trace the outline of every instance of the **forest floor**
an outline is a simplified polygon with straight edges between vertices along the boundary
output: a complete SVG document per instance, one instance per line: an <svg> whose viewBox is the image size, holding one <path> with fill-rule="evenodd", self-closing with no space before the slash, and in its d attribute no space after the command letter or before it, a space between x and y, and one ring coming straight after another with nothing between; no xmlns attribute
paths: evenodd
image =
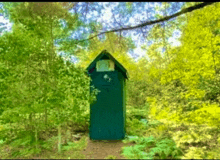
<svg viewBox="0 0 220 160"><path fill-rule="evenodd" d="M48 149L42 149L41 153L37 154L33 154L29 153L31 151L25 151L24 152L25 148L14 147L6 144L2 146L0 144L0 158L11 158L13 157L17 159L22 159L26 158L33 159L65 159L126 159L122 154L122 149L123 147L135 145L135 143L123 143L122 140L90 140L88 133L75 133L71 135L76 138L72 138L70 142L74 144L75 145L71 146L64 145L63 148L68 147L68 149L66 150L62 150L62 152L58 153L57 150L57 144L56 146L57 141L57 137L53 138L55 143L51 146L47 146L51 149L47 150Z"/></svg>
<svg viewBox="0 0 220 160"><path fill-rule="evenodd" d="M55 159L59 158L72 159L118 159L126 159L122 154L122 149L123 147L135 145L135 143L123 143L122 140L90 140L88 134L83 133L85 134L80 134L80 135L77 140L72 140L75 141L77 145L78 144L76 148L69 149L68 151L64 151L59 154L57 152L57 148L52 151L47 151L37 156L31 157L29 158L40 159Z"/></svg>
<svg viewBox="0 0 220 160"><path fill-rule="evenodd" d="M122 147L134 145L132 143L126 144L123 143L122 140L90 140L88 137L88 141L87 146L81 153L86 156L84 157L87 159L122 159L126 159L125 157L121 155L122 151Z"/></svg>

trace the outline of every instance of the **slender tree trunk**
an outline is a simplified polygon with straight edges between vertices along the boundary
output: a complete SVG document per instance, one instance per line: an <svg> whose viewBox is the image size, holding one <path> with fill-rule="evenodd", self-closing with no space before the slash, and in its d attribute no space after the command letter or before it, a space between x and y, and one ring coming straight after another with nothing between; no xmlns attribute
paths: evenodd
<svg viewBox="0 0 220 160"><path fill-rule="evenodd" d="M51 19L51 43L50 58L51 65L49 65L53 68L51 68L53 73L52 75L53 77L53 81L52 83L54 84L52 84L55 89L56 83L56 75L54 73L54 60L53 62L54 58L54 50L53 46L54 48L53 44L54 46L53 42L54 44L53 31L53 20ZM58 153L62 152L61 151L62 144L61 140L62 141L61 126L60 115L60 111L58 107L58 123L59 123L57 127L58 133Z"/></svg>
<svg viewBox="0 0 220 160"><path fill-rule="evenodd" d="M49 88L48 86L49 82L49 76L48 78L49 74L48 75L49 71L49 57L48 59L49 55L49 52L47 52L46 61L46 72L47 76L45 78L46 82L47 82L45 97L46 98L45 101L47 105L47 94L46 93L48 92ZM46 104L44 110L45 118L45 122L46 132L47 130L47 126L48 122L47 124L48 119L48 115L47 106ZM47 51L47 46L45 42L45 48Z"/></svg>
<svg viewBox="0 0 220 160"><path fill-rule="evenodd" d="M31 81L30 76L31 76L30 72L29 68L30 70L30 56L29 59L28 59L26 64L27 66L27 81L26 81L28 84L28 88L29 94L31 90L30 81ZM29 115L29 121L31 130L32 130L34 126L33 127L32 120L32 111ZM28 103L28 107L31 108L32 107L30 103ZM32 101L30 99L27 100ZM29 96L28 98L30 98ZM25 122L24 124L26 124Z"/></svg>
<svg viewBox="0 0 220 160"><path fill-rule="evenodd" d="M61 140L62 139L61 135L62 137L61 132L61 125L59 123L58 128L58 151L60 154L61 150Z"/></svg>
<svg viewBox="0 0 220 160"><path fill-rule="evenodd" d="M29 116L30 129L32 130L33 129L32 122L32 113L30 113Z"/></svg>
<svg viewBox="0 0 220 160"><path fill-rule="evenodd" d="M47 110L47 106L46 104L44 108L45 112L45 122L46 132L47 130L47 123L48 119L47 114L48 116Z"/></svg>
<svg viewBox="0 0 220 160"><path fill-rule="evenodd" d="M58 110L58 123L59 123L57 128L58 130L58 153L62 152L61 151L61 142L62 138L61 135L62 137L61 132L61 128L60 115L59 108Z"/></svg>
<svg viewBox="0 0 220 160"><path fill-rule="evenodd" d="M36 121L35 123L35 138L36 144L35 145L37 151L38 148L38 131ZM36 117L35 120L37 119Z"/></svg>

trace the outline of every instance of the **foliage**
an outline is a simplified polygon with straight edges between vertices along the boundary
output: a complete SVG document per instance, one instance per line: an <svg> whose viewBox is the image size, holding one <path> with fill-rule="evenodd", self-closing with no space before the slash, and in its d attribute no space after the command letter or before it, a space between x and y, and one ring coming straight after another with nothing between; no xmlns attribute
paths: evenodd
<svg viewBox="0 0 220 160"><path fill-rule="evenodd" d="M147 115L147 111L149 110L145 109L149 106L144 107L141 109L136 107L128 106L127 105L126 116L126 131L128 135L136 135L140 136L144 134L145 133L147 128L148 128L148 122L146 122L148 118Z"/></svg>
<svg viewBox="0 0 220 160"><path fill-rule="evenodd" d="M137 108L141 108L145 106L146 102L146 98L145 98L148 94L149 96L149 91L148 87L149 87L147 83L143 80L136 80L130 79L127 83L127 85L130 87L127 87L127 103L128 105L133 106Z"/></svg>
<svg viewBox="0 0 220 160"><path fill-rule="evenodd" d="M65 37L69 36L71 31L77 28L77 24L72 23L77 20L77 16L71 14L63 3L34 3L25 2L7 6L9 16L11 21L13 21L12 31L3 34L0 38L1 49L0 62L0 78L2 82L0 86L1 90L0 96L1 106L0 110L1 126L0 134L5 144L13 147L11 154L15 157L28 157L34 154L39 154L45 145L41 140L43 132L48 133L55 128L58 133L57 140L58 150L61 151L62 141L62 127L69 122L74 122L75 126L84 124L89 119L88 112L89 103L95 100L95 93L90 93L89 85L90 79L85 73L84 69L77 67L69 62L64 61L57 53L58 49L55 45L55 40L59 39L60 45L65 41ZM62 26L60 22L62 19L66 25ZM50 138L47 136L44 140Z"/></svg>
<svg viewBox="0 0 220 160"><path fill-rule="evenodd" d="M204 157L204 149L203 148L189 147L189 149L188 149L186 154L182 158L186 159L190 159L188 158L193 159L191 158L196 159L202 159L207 157Z"/></svg>
<svg viewBox="0 0 220 160"><path fill-rule="evenodd" d="M159 141L152 136L148 137L128 137L128 139L124 141L125 143L130 142L135 142L136 144L136 145L128 147L124 147L123 152L123 154L127 157L137 159L142 159L163 158L177 158L180 154L181 156L181 150L178 148L176 146L174 141L170 139L167 139L167 138L159 140Z"/></svg>
<svg viewBox="0 0 220 160"><path fill-rule="evenodd" d="M142 106L133 106L127 105L127 112L126 114L127 118L132 119L130 120L134 119L138 119L138 120L142 119L146 119L148 118L147 116L149 105L145 104L147 105L140 107Z"/></svg>
<svg viewBox="0 0 220 160"><path fill-rule="evenodd" d="M117 157L113 155L108 155L108 156L104 158L106 159L116 159Z"/></svg>
<svg viewBox="0 0 220 160"><path fill-rule="evenodd" d="M152 81L148 81L149 86L157 86L159 90L155 90L155 94L151 93L147 95L146 101L150 104L148 115L149 119L155 119L163 123L162 124L153 128L148 129L148 135L153 135L161 137L165 130L167 131L169 136L173 138L177 146L181 148L184 154L182 158L200 158L217 157L216 146L218 146L217 136L219 132L219 91L218 87L219 81L219 74L218 70L219 66L219 35L218 31L219 13L219 4L213 5L186 15L183 19L187 20L181 27L182 31L181 42L181 46L168 49L161 55L159 50L161 46L157 44L157 41L150 47L147 53L150 59L149 67L151 71L146 70ZM158 39L160 30L155 28L151 30L153 31L151 39ZM184 20L179 17L179 19L180 23ZM158 154L163 152L158 150ZM157 133L162 131L162 134Z"/></svg>
<svg viewBox="0 0 220 160"><path fill-rule="evenodd" d="M219 10L220 4L216 3L178 18L174 21L170 21L152 26L147 37L149 44L142 47L147 50L146 55L136 62L127 55L128 50L136 48L131 38L125 38L121 34L109 33L103 38L96 37L92 41L80 43L88 47L79 49L72 37L77 30L84 25L78 15L68 10L75 7L74 3L56 2L52 3L24 2L17 3L3 3L3 11L13 23L12 31L2 34L0 38L0 132L0 149L4 152L2 156L9 158L14 157L29 158L44 151L53 152L58 149L59 154L47 157L52 158L62 157L62 153L74 151L79 157L79 151L85 147L86 143L85 137L78 141L71 141L71 131L66 132L69 124L73 130L88 131L89 115L89 103L95 101L96 89L91 95L89 85L90 79L85 73L84 69L102 50L107 49L128 70L130 79L127 84L127 130L128 138L123 142L134 142L134 146L124 148L123 153L127 158L162 158L199 158L219 158L220 136L219 138L220 111L219 107L220 95L219 85L220 54ZM175 30L181 30L182 34L180 38L181 45L177 47L172 46L169 40ZM65 51L67 56L73 54L80 60L77 65L58 56L59 51ZM164 9L169 8L173 4L163 3L158 10L157 18L167 14ZM133 12L136 3L128 3L120 6L120 10L126 7L129 14ZM91 36L104 27L98 23L90 23L94 32ZM195 1L186 5L194 5ZM106 158L116 158L110 156Z"/></svg>
<svg viewBox="0 0 220 160"><path fill-rule="evenodd" d="M133 59L132 59L125 54L131 49L134 48L134 45L130 38L121 37L118 35L114 33L109 33L104 41L99 40L101 39L95 38L94 38L92 43L90 43L88 47L86 49L82 49L78 51L76 55L79 59L80 61L78 65L84 67L82 68L86 68L95 58L97 56L102 52L100 51L106 50L112 54L123 66L129 70L130 69L134 69L131 67L134 67L134 63Z"/></svg>
<svg viewBox="0 0 220 160"><path fill-rule="evenodd" d="M85 148L87 144L86 145L87 140L87 136L86 138L85 136L81 138L80 141L72 142L67 142L67 145L63 146L62 150L66 151L70 150L74 150L72 149L77 150L81 150Z"/></svg>
<svg viewBox="0 0 220 160"><path fill-rule="evenodd" d="M139 136L144 134L146 131L145 132L146 126L144 124L137 119L135 119L131 120L127 119L126 125L130 127L127 127L126 131L128 135L139 135Z"/></svg>
<svg viewBox="0 0 220 160"><path fill-rule="evenodd" d="M164 139L162 140L157 143L156 142L156 147L149 150L152 152L156 155L158 154L160 158L166 158L170 156L173 158L177 158L175 157L178 156L181 154L181 150L177 148L176 147L175 142L172 140L168 139Z"/></svg>

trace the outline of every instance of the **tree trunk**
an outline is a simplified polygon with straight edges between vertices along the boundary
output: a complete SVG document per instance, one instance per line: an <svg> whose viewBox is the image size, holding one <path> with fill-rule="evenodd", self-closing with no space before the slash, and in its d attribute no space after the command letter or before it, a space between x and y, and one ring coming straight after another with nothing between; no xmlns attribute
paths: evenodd
<svg viewBox="0 0 220 160"><path fill-rule="evenodd" d="M59 123L58 128L58 153L62 152L61 151L61 137L62 139L61 135L62 137L61 132L61 125Z"/></svg>
<svg viewBox="0 0 220 160"><path fill-rule="evenodd" d="M36 145L35 146L37 151L38 147L38 134L37 125L35 125L35 137Z"/></svg>
<svg viewBox="0 0 220 160"><path fill-rule="evenodd" d="M32 122L32 113L29 114L29 119L30 127L29 125L30 128L28 129L32 130L33 129Z"/></svg>
<svg viewBox="0 0 220 160"><path fill-rule="evenodd" d="M47 106L45 104L45 122L46 132L47 130L47 120L48 122L47 113L48 115L47 110Z"/></svg>

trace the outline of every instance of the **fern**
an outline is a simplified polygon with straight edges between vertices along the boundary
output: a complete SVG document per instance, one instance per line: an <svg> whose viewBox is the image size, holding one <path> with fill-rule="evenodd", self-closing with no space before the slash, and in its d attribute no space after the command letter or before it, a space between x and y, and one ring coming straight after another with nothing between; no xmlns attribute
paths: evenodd
<svg viewBox="0 0 220 160"><path fill-rule="evenodd" d="M177 156L181 154L181 150L177 148L174 141L170 139L166 139L168 138L164 139L156 143L156 147L155 147L149 150L153 153L155 154L153 155L159 155L159 158L169 158L171 156L172 158L176 158Z"/></svg>
<svg viewBox="0 0 220 160"><path fill-rule="evenodd" d="M147 137L141 137L141 138L137 136L128 136L128 139L124 140L124 142L135 142L136 144L136 145L128 147L124 147L123 150L123 155L124 155L129 158L140 159L152 159L154 155L154 153L150 152L151 153L146 153L145 151L148 146L150 146L155 143L156 140L155 139L153 136Z"/></svg>
<svg viewBox="0 0 220 160"><path fill-rule="evenodd" d="M139 138L138 136L127 136L127 139L123 140L124 143L132 142L137 143Z"/></svg>
<svg viewBox="0 0 220 160"><path fill-rule="evenodd" d="M62 147L62 150L66 151L71 149L75 148L76 144L73 142L67 142L67 145Z"/></svg>
<svg viewBox="0 0 220 160"><path fill-rule="evenodd" d="M148 137L142 137L139 142L141 144L145 144L143 145L149 146L154 144L156 140L154 140L156 139L152 136Z"/></svg>
<svg viewBox="0 0 220 160"><path fill-rule="evenodd" d="M123 140L124 143L133 142L137 144L146 145L147 146L151 145L155 142L155 138L152 136L148 137L144 137L132 136L128 136L127 139Z"/></svg>
<svg viewBox="0 0 220 160"><path fill-rule="evenodd" d="M131 159L152 159L153 157L152 153L147 153L143 151L142 151L145 147L142 145L134 145L136 146L125 147L123 148L123 152L122 154L128 158Z"/></svg>

